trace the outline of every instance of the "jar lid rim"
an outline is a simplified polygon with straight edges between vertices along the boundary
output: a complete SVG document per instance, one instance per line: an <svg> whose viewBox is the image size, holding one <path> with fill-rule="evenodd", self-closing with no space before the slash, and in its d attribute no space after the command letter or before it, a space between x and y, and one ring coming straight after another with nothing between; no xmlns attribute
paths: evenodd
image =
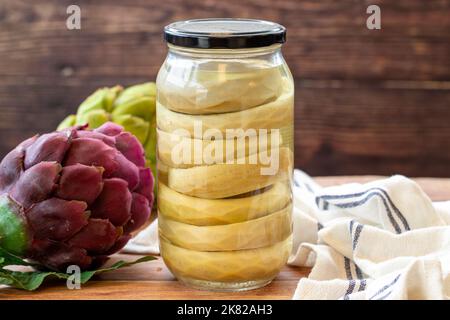
<svg viewBox="0 0 450 320"><path fill-rule="evenodd" d="M173 22L164 28L164 39L169 43L177 46L194 48L209 49L230 49L251 48L264 47L279 43L284 43L286 40L286 28L280 24L264 20L250 19L220 18L210 18L206 19L196 19Z"/></svg>

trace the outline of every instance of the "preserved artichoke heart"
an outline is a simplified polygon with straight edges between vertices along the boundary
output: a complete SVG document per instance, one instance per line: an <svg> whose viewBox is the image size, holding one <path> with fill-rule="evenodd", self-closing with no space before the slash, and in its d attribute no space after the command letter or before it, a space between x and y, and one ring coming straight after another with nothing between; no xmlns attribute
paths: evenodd
<svg viewBox="0 0 450 320"><path fill-rule="evenodd" d="M225 140L209 140L193 139L171 133L168 133L158 129L157 131L158 139L158 155L161 160L170 167L179 168L188 168L197 165L206 165L216 163L225 163L228 159L232 159L236 160L241 157L247 157L253 154L264 151L269 151L273 148L278 148L283 142L283 132L279 135L279 139L274 139L275 143L272 142L271 135L268 131L266 138L267 143L259 143L259 137L255 136L243 138L237 138ZM180 163L173 161L173 155L174 149L181 145L186 145L191 150L188 154L188 161ZM195 159L195 154L207 154L214 162L208 163L203 155L199 160ZM230 145L234 146L231 149ZM218 155L220 151L221 156Z"/></svg>
<svg viewBox="0 0 450 320"><path fill-rule="evenodd" d="M231 112L251 108L276 99L282 91L282 71L279 66L268 66L260 61L248 61L244 63L240 60L233 61L227 60L226 63L215 61L210 61L200 64L197 69L191 69L184 66L178 67L178 73L176 65L172 66L171 74L177 76L173 78L163 67L159 76L164 83L159 92L159 100L169 108L174 111L191 114L202 114ZM189 82L181 84L178 80L180 76L185 79L190 78Z"/></svg>
<svg viewBox="0 0 450 320"><path fill-rule="evenodd" d="M157 167L158 177L158 181L166 185L168 184L168 177L169 167L165 164L159 159L157 159Z"/></svg>
<svg viewBox="0 0 450 320"><path fill-rule="evenodd" d="M204 225L218 225L241 222L259 218L284 208L291 200L291 195L288 181L276 183L260 193L255 195L241 198L215 199L205 199L189 196L176 192L160 182L158 188L160 201L158 204L160 213L169 219L193 225L203 226Z"/></svg>
<svg viewBox="0 0 450 320"><path fill-rule="evenodd" d="M276 173L272 175L261 175L261 169L268 166L260 163L252 164L246 159L244 164L233 163L229 164L219 164L204 166L199 166L185 169L173 168L168 167L168 187L187 195L203 198L211 199L226 198L264 188L278 181L288 180L293 164L293 158L292 151L286 147L281 147L279 151L278 167Z"/></svg>
<svg viewBox="0 0 450 320"><path fill-rule="evenodd" d="M161 235L175 245L188 249L202 251L229 251L236 250L251 249L268 246L285 239L291 232L291 217L292 205L290 204L285 208L273 213L260 218L243 222L223 225L209 226L196 226L175 221L166 218L163 214L159 214L159 231Z"/></svg>
<svg viewBox="0 0 450 320"><path fill-rule="evenodd" d="M254 249L234 251L214 252L197 251L186 249L173 245L162 237L160 239L161 253L164 260L168 267L173 273L185 278L190 278L202 280L222 282L245 281L268 279L272 279L286 263L289 256L292 244L292 235L288 238L271 246Z"/></svg>
<svg viewBox="0 0 450 320"><path fill-rule="evenodd" d="M244 131L251 129L277 129L293 124L293 87L287 79L283 79L283 92L276 100L259 106L241 111L219 114L197 115L192 115L175 112L170 110L159 102L157 102L157 127L161 130L167 132L182 131L178 129L184 129L187 137L202 139L203 132L209 129L218 130L225 136L227 129L238 127ZM202 132L193 129L199 124L202 126Z"/></svg>

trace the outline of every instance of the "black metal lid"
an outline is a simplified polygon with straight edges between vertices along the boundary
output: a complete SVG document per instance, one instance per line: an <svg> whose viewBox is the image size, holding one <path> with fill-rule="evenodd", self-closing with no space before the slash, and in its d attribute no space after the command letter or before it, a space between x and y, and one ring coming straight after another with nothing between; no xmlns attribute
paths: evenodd
<svg viewBox="0 0 450 320"><path fill-rule="evenodd" d="M199 19L180 21L172 23L164 28L164 39L169 43L178 46L205 49L228 49L253 48L269 46L278 43L284 43L286 39L286 28L279 24L263 20L247 19L215 18L209 19Z"/></svg>

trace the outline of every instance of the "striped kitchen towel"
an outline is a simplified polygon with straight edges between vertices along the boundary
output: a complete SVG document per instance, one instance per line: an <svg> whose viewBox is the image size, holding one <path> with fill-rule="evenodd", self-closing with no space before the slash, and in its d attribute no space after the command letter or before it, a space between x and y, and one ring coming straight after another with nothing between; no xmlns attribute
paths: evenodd
<svg viewBox="0 0 450 320"><path fill-rule="evenodd" d="M301 170L294 170L294 242L293 251L288 263L292 265L313 267L309 277L300 280L294 295L293 299L363 299L376 300L399 299L448 299L450 295L450 202L433 203L415 182L402 176L396 176L364 184L355 183L323 188Z"/></svg>

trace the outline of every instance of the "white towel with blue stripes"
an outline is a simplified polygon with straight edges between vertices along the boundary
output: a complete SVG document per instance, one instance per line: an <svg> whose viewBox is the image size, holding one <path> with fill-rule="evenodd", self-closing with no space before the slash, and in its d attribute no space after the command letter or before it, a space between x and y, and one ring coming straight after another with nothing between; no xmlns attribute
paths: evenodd
<svg viewBox="0 0 450 320"><path fill-rule="evenodd" d="M300 280L294 295L293 299L364 299L377 300L400 299L450 299L450 201L433 203L415 182L402 176L396 176L364 184L355 183L323 188L301 170L294 170L294 242L293 251L289 261L291 265L313 267L309 277Z"/></svg>

